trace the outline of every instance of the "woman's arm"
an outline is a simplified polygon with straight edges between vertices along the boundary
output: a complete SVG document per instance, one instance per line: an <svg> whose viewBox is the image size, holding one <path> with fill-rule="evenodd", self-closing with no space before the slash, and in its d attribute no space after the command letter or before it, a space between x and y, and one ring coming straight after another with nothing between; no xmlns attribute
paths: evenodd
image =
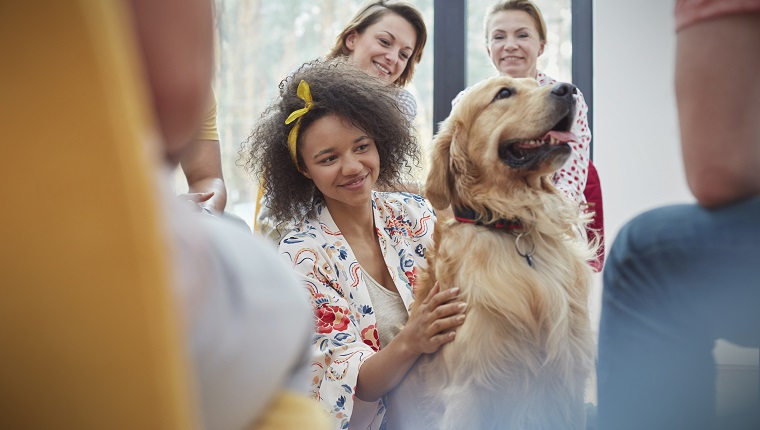
<svg viewBox="0 0 760 430"><path fill-rule="evenodd" d="M128 4L133 14L137 38L144 65L152 103L161 135L163 139L166 158L174 165L181 157L187 143L191 141L203 116L204 102L207 98L212 75L213 57L213 35L212 2L205 0L166 0L158 2L153 0L129 0Z"/></svg>
<svg viewBox="0 0 760 430"><path fill-rule="evenodd" d="M217 106L214 94L210 90L207 105L207 110L197 135L192 143L188 147L181 161L182 168L187 180L190 192L183 197L198 204L201 208L220 213L224 211L226 204L227 194L222 172L221 153L217 123Z"/></svg>
<svg viewBox="0 0 760 430"><path fill-rule="evenodd" d="M195 140L188 148L181 161L181 165L189 186L189 197L196 196L202 199L209 193L214 193L204 200L196 201L199 205L215 212L223 213L227 199L227 194L222 172L220 147L219 140Z"/></svg>
<svg viewBox="0 0 760 430"><path fill-rule="evenodd" d="M455 339L455 329L464 322L466 303L456 300L459 291L456 287L441 292L436 284L420 307L411 315L407 324L395 338L384 348L374 354L360 366L356 389L356 395L359 399L369 402L375 401L397 386L422 354L436 352L442 345Z"/></svg>

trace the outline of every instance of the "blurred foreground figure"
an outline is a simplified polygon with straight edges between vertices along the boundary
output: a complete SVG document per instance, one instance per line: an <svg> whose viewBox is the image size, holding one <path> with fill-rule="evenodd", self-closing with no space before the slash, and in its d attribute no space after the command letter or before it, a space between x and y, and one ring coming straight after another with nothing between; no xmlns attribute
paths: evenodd
<svg viewBox="0 0 760 430"><path fill-rule="evenodd" d="M306 368L312 327L310 307L294 275L269 246L227 221L191 211L167 193L170 234L175 241L179 273L178 292L184 303L204 422L207 429L239 429L256 423L267 411L275 397L282 390L305 395L309 383ZM130 0L152 100L164 144L164 154L169 168L174 168L194 139L208 104L212 57L212 31L211 6L209 0ZM309 408L293 409L291 415L303 415ZM320 428L318 420L308 424ZM284 422L271 425L281 428Z"/></svg>
<svg viewBox="0 0 760 430"><path fill-rule="evenodd" d="M211 64L211 10L208 0L48 0L41 3L0 2L0 46L13 66L2 69L0 106L5 143L0 146L0 182L11 185L4 197L9 209L0 215L0 345L4 345L0 375L0 429L72 428L77 430L303 428L273 413L297 406L289 417L303 417L315 403L303 395L309 382L299 378L311 331L309 304L277 255L244 231L181 206L159 173L175 165L185 146L194 137L207 103Z"/></svg>
<svg viewBox="0 0 760 430"><path fill-rule="evenodd" d="M678 0L676 7L677 41L676 70L676 92L685 169L689 185L698 204L665 207L644 213L627 224L615 240L604 273L604 287L599 346L599 429L760 429L760 404L734 405L736 412L716 418L716 368L712 353L716 340L722 338L741 345L757 347L760 343L760 267L756 245L760 242L760 156L760 80L756 79L760 64L760 0Z"/></svg>

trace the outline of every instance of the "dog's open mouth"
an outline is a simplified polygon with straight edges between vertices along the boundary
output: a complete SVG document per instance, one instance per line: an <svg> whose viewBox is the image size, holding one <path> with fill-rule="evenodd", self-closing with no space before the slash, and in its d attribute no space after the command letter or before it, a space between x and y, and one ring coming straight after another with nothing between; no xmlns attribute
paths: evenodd
<svg viewBox="0 0 760 430"><path fill-rule="evenodd" d="M561 165L567 158L571 151L569 143L576 140L576 135L566 130L570 128L570 116L566 116L552 129L539 138L525 139L510 139L499 144L499 158L509 166L516 169L536 169L541 166L543 161L550 157L554 160L561 158L557 164Z"/></svg>

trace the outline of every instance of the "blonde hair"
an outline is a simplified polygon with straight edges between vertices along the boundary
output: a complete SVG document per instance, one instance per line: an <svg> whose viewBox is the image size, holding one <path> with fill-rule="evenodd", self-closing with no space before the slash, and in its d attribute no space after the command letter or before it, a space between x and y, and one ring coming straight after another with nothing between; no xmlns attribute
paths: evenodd
<svg viewBox="0 0 760 430"><path fill-rule="evenodd" d="M514 10L526 12L533 20L539 34L539 38L541 42L546 42L546 33L547 35L546 25L542 14L538 6L529 0L501 0L488 8L484 20L485 38L487 44L489 39L489 33L488 23L492 16L499 12Z"/></svg>
<svg viewBox="0 0 760 430"><path fill-rule="evenodd" d="M346 40L350 34L355 32L360 34L386 14L393 13L403 18L411 24L416 34L416 40L414 48L404 70L394 84L401 87L405 86L411 80L414 73L415 65L421 61L422 56L427 37L426 27L421 13L412 5L404 2L392 2L385 0L371 2L362 7L338 36L335 44L326 57L330 59L341 56L348 57L351 53L346 46Z"/></svg>

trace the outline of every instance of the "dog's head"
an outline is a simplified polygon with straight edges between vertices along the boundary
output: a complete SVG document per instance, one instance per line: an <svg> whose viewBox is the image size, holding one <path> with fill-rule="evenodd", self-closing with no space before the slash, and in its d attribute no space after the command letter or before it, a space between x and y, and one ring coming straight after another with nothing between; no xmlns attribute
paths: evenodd
<svg viewBox="0 0 760 430"><path fill-rule="evenodd" d="M541 88L534 79L515 79L505 76L498 76L480 83L464 94L449 116L441 125L440 130L433 140L432 159L426 185L426 195L435 208L442 209L448 206L482 208L494 200L514 199L522 200L524 194L534 191L555 191L547 178L566 161L571 152L569 143L575 139L569 131L574 120L575 106L575 86L563 83Z"/></svg>

